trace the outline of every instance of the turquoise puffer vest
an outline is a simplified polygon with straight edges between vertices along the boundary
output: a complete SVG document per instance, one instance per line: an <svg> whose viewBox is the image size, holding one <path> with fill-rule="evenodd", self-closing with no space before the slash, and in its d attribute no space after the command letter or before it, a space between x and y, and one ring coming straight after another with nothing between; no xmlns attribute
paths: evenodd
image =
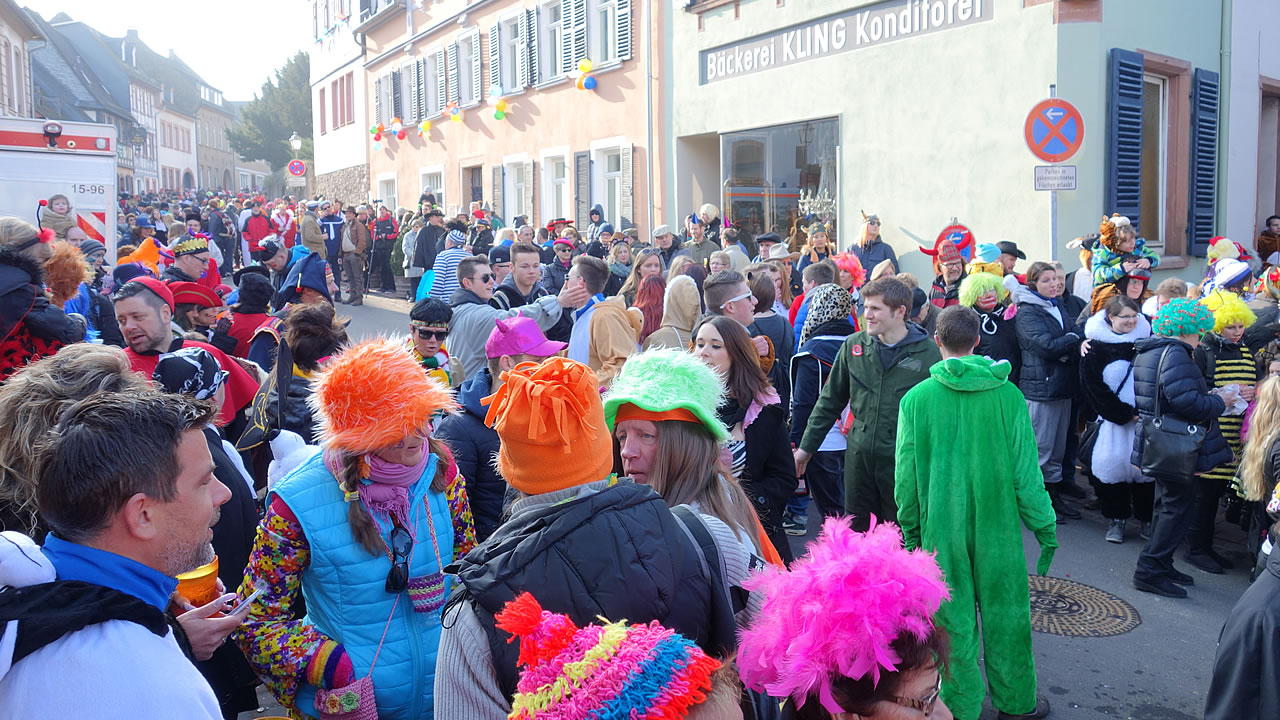
<svg viewBox="0 0 1280 720"><path fill-rule="evenodd" d="M424 612L416 610L408 592L392 595L384 587L392 562L386 554L370 555L355 539L347 519L348 507L337 480L326 467L319 453L289 474L274 490L296 515L310 547L310 561L301 578L307 610L306 621L315 625L320 632L342 644L350 657L356 678L367 676L385 626L388 630L372 674L379 719L433 717L433 680L441 627L440 607ZM452 519L444 493L429 490L439 459L432 454L421 477L410 489L410 520L415 538L409 574L411 581L439 572L430 529L433 524L442 562L447 566L453 558ZM298 709L314 714L315 687L304 683L298 694ZM379 521L384 542L391 530L390 523ZM387 625L394 604L394 616Z"/></svg>

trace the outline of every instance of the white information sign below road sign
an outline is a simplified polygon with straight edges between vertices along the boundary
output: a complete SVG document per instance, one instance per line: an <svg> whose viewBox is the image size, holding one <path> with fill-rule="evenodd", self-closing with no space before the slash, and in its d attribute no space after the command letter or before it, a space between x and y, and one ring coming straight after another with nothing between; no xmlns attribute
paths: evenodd
<svg viewBox="0 0 1280 720"><path fill-rule="evenodd" d="M306 187L306 177L287 177L286 187Z"/></svg>
<svg viewBox="0 0 1280 720"><path fill-rule="evenodd" d="M1039 191L1073 191L1077 189L1077 165L1055 165L1053 166L1034 166L1034 190Z"/></svg>

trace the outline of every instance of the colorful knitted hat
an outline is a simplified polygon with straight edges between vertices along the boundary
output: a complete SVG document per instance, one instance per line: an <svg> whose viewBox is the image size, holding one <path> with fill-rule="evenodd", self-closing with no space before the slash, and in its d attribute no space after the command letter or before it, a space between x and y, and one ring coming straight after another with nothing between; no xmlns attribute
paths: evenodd
<svg viewBox="0 0 1280 720"><path fill-rule="evenodd" d="M456 409L456 403L446 385L429 377L405 349L405 339L378 338L348 347L324 365L314 378L312 395L307 399L318 419L320 442L329 449L361 454L393 444L416 432L425 432L433 415L442 410L451 412Z"/></svg>
<svg viewBox="0 0 1280 720"><path fill-rule="evenodd" d="M1213 313L1214 319L1213 331L1220 334L1224 328L1233 325L1251 326L1256 319L1256 315L1237 294L1224 291L1215 291L1200 300L1200 303L1206 307Z"/></svg>
<svg viewBox="0 0 1280 720"><path fill-rule="evenodd" d="M903 549L901 532L895 525L873 522L866 534L852 531L848 518L830 517L824 522L821 534L789 571L771 566L750 576L743 586L764 596L763 607L740 637L738 666L745 685L774 697L792 697L800 706L812 695L832 714L845 712L833 696L832 687L836 677L858 679L870 675L877 684L882 671L895 672L900 659L891 648L894 641L904 631L923 641L935 631L932 617L949 594L933 554Z"/></svg>
<svg viewBox="0 0 1280 720"><path fill-rule="evenodd" d="M631 356L623 366L604 399L604 417L610 431L615 428L620 410L625 419L636 408L649 414L649 419L684 419L702 424L720 443L729 440L729 432L717 417L716 408L724 402L725 388L724 382L717 373L690 353L675 349L656 349Z"/></svg>
<svg viewBox="0 0 1280 720"><path fill-rule="evenodd" d="M1189 298L1174 298L1161 307L1152 324L1152 330L1155 335L1170 336L1203 334L1213 329L1215 323L1212 311L1196 300Z"/></svg>
<svg viewBox="0 0 1280 720"><path fill-rule="evenodd" d="M1009 291L1005 288L1001 277L987 272L972 272L961 282L959 290L959 298L960 304L971 308L975 306L978 298L990 291L996 292L998 300L1003 300L1009 295Z"/></svg>
<svg viewBox="0 0 1280 720"><path fill-rule="evenodd" d="M497 462L498 471L512 487L529 494L542 494L606 479L613 469L612 442L604 419L597 378L586 365L566 358L552 357L539 364L530 362L520 364L505 374L505 381L496 393L481 400L489 406L484 423L496 429L501 442Z"/></svg>
<svg viewBox="0 0 1280 720"><path fill-rule="evenodd" d="M1231 258L1223 258L1216 261L1210 266L1208 278L1202 288L1202 294L1206 296L1218 290L1225 290L1242 285L1250 278L1252 271L1249 265L1243 261Z"/></svg>
<svg viewBox="0 0 1280 720"><path fill-rule="evenodd" d="M623 621L577 627L567 615L545 611L531 594L525 592L513 599L496 616L496 626L520 639L518 664L523 667L508 718L517 720L675 720L686 717L690 707L704 701L712 687L711 676L721 664L704 653L695 643L654 621L643 625L628 625Z"/></svg>

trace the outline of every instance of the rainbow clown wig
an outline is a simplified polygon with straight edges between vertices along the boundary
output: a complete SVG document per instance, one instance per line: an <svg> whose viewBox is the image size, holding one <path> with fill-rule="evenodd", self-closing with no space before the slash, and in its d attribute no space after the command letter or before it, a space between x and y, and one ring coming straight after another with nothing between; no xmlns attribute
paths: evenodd
<svg viewBox="0 0 1280 720"><path fill-rule="evenodd" d="M1256 320L1256 315L1237 294L1219 290L1213 292L1199 301L1212 312L1214 320L1213 332L1220 333L1227 327L1234 325L1242 325L1248 327Z"/></svg>
<svg viewBox="0 0 1280 720"><path fill-rule="evenodd" d="M1001 277L987 272L975 272L966 276L959 286L959 300L960 304L971 308L976 306L978 298L989 292L995 292L998 300L1002 302L1008 297L1009 291L1004 285Z"/></svg>
<svg viewBox="0 0 1280 720"><path fill-rule="evenodd" d="M513 635L520 645L517 663L521 671L509 718L515 720L675 720L686 717L690 707L705 700L712 686L711 676L721 665L688 639L656 622L631 626L622 621L578 627L567 615L545 611L531 594L525 592L512 599L495 617L496 627Z"/></svg>
<svg viewBox="0 0 1280 720"><path fill-rule="evenodd" d="M847 518L832 517L824 521L822 532L804 557L792 563L790 570L768 568L752 575L743 586L764 596L763 606L748 628L741 633L738 660L739 672L746 686L774 697L791 697L800 705L814 697L832 714L846 713L832 690L842 677L857 680L868 676L877 684L882 672L898 672L901 659L892 648L895 641L906 635L924 643L935 633L932 617L949 594L933 554L903 549L901 533L896 525L872 522L866 534L853 531Z"/></svg>

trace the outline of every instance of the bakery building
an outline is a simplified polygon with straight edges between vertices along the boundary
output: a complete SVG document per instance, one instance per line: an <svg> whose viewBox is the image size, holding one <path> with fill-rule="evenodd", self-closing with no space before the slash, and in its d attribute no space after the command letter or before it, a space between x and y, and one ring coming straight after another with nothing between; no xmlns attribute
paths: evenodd
<svg viewBox="0 0 1280 720"><path fill-rule="evenodd" d="M1095 230L1104 212L1126 213L1163 256L1161 270L1191 277L1201 274L1208 238L1225 234L1249 246L1263 219L1277 210L1280 120L1280 49L1263 34L1280 23L1280 6L1265 0L1213 3L1194 0L859 0L694 0L670 17L670 65L657 123L671 129L669 161L660 168L668 222L708 201L756 232L775 230L786 236L805 214L828 217L842 248L858 237L862 212L879 214L883 238L893 245L905 270L928 274L927 248L953 220L969 227L978 243L1013 239L1033 259L1061 259L1069 269L1079 264L1066 241ZM1027 123L1033 107L1051 97L1067 101L1079 115L1045 105L1047 122Z"/></svg>

